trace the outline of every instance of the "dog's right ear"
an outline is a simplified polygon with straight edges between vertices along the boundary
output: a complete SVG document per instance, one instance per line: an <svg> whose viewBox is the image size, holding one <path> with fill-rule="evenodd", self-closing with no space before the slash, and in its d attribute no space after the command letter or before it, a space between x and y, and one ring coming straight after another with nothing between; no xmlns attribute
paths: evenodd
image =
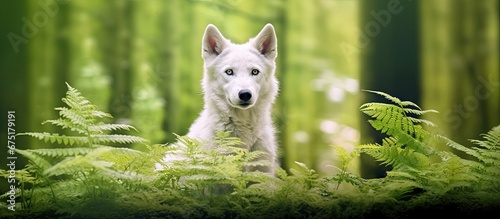
<svg viewBox="0 0 500 219"><path fill-rule="evenodd" d="M213 59L223 51L227 44L227 41L220 32L217 28L217 27L211 24L210 24L206 27L202 42L202 56L205 61L207 61Z"/></svg>

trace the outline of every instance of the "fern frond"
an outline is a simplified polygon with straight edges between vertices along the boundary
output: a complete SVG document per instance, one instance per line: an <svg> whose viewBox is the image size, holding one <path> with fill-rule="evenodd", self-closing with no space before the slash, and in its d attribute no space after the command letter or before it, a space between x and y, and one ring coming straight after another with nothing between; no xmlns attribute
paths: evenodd
<svg viewBox="0 0 500 219"><path fill-rule="evenodd" d="M70 122L66 123L72 127L78 128L81 127L87 127L96 121L93 118L88 115L88 111L87 114L84 112L79 111L78 109L62 107L61 107L54 108L59 111L59 114L61 118L66 119Z"/></svg>
<svg viewBox="0 0 500 219"><path fill-rule="evenodd" d="M18 153L29 159L33 164L39 167L43 170L45 170L51 167L52 165L45 159L41 156L35 153L28 150L26 150L16 149L16 153Z"/></svg>
<svg viewBox="0 0 500 219"><path fill-rule="evenodd" d="M127 148L120 148L110 147L109 150L105 151L99 155L99 159L113 163L113 169L122 170L117 172L126 172L147 173L153 173L154 168L154 164L150 157L149 157L147 153L140 151Z"/></svg>
<svg viewBox="0 0 500 219"><path fill-rule="evenodd" d="M406 171L391 171L387 172L387 177L394 177L398 178L405 179L412 181L417 181L417 176ZM417 184L414 185L417 187L419 187L419 185Z"/></svg>
<svg viewBox="0 0 500 219"><path fill-rule="evenodd" d="M145 139L140 137L129 135L114 134L112 135L91 135L92 139L93 139L93 143L117 143L124 144L141 143L145 143L149 142Z"/></svg>
<svg viewBox="0 0 500 219"><path fill-rule="evenodd" d="M481 134L481 136L485 139L483 140L469 140L473 143L477 145L486 149L496 151L500 151L500 126L497 126L493 128L486 134Z"/></svg>
<svg viewBox="0 0 500 219"><path fill-rule="evenodd" d="M481 158L480 156L481 161L485 163L487 165L493 165L497 166L500 165L500 151L494 151L496 152L491 151L488 151L482 150L478 153L481 154Z"/></svg>
<svg viewBox="0 0 500 219"><path fill-rule="evenodd" d="M111 114L104 112L95 110L93 111L92 111L91 115L99 118L113 118Z"/></svg>
<svg viewBox="0 0 500 219"><path fill-rule="evenodd" d="M399 105L403 107L405 107L410 106L419 109L417 110L421 110L420 106L419 106L416 104L410 101L401 101Z"/></svg>
<svg viewBox="0 0 500 219"><path fill-rule="evenodd" d="M244 155L244 160L246 161L250 161L258 159L262 157L263 156L267 155L268 153L261 151L256 151L248 152L246 149Z"/></svg>
<svg viewBox="0 0 500 219"><path fill-rule="evenodd" d="M231 132L229 131L222 132L221 130L221 132L217 132L215 138L215 144L221 147L236 146L242 145L243 143L239 138L235 137L231 137Z"/></svg>
<svg viewBox="0 0 500 219"><path fill-rule="evenodd" d="M384 92L379 91L367 90L362 90L364 91L372 93L377 94L384 97L386 99L398 105L401 105L402 101L398 98L392 96ZM410 103L405 103L408 104Z"/></svg>
<svg viewBox="0 0 500 219"><path fill-rule="evenodd" d="M425 113L430 112L435 110L431 110L421 111L421 110L420 106L410 101L401 101L399 98L395 97L392 96L384 92L379 91L367 90L362 90L364 91L372 93L377 94L384 97L384 98L401 107L401 108L412 107L418 109L413 112L420 113Z"/></svg>
<svg viewBox="0 0 500 219"><path fill-rule="evenodd" d="M25 150L36 154L37 154L41 156L52 157L64 157L71 156L84 155L89 153L94 149L90 148L54 148L52 149L37 149Z"/></svg>
<svg viewBox="0 0 500 219"><path fill-rule="evenodd" d="M417 124L422 123L432 126L436 126L431 122L426 120L409 117L404 114L404 109L398 107L393 105L385 104L375 104L367 106L361 107L361 111L375 119L367 121L377 130L388 135L392 135L395 131L399 130L414 136L417 138L428 132L421 126Z"/></svg>
<svg viewBox="0 0 500 219"><path fill-rule="evenodd" d="M45 170L44 173L50 176L57 176L66 174L68 175L72 175L81 171L88 170L93 169L91 168L101 169L112 166L113 163L105 161L95 160L89 159L84 156L77 156L75 157L69 157L58 163Z"/></svg>
<svg viewBox="0 0 500 219"><path fill-rule="evenodd" d="M404 113L404 109L396 105L384 103L377 103L373 102L371 103L366 103L360 106L360 111L361 111L371 117L374 118L381 120L388 115L390 115L394 113L395 115Z"/></svg>
<svg viewBox="0 0 500 219"><path fill-rule="evenodd" d="M399 130L396 129L393 134L393 135L398 141L400 143L406 147L410 148L416 151L417 152L427 155L429 155L434 153L434 149L426 144L422 141L428 140L430 139L430 135L431 134L426 131L417 131L414 132L414 136L411 135L406 132ZM417 125L413 127L417 130L422 129L422 127L418 125Z"/></svg>
<svg viewBox="0 0 500 219"><path fill-rule="evenodd" d="M80 134L86 135L89 132L83 126L79 126L75 124L70 121L65 119L60 118L56 120L47 120L43 122L42 121L42 125L48 123L54 125L59 126L64 129L69 129L72 131L74 131Z"/></svg>
<svg viewBox="0 0 500 219"><path fill-rule="evenodd" d="M110 131L125 130L129 131L132 130L136 131L138 130L134 127L130 125L124 124L102 124L98 125L93 125L89 126L89 131L96 133L102 133L105 131Z"/></svg>
<svg viewBox="0 0 500 219"><path fill-rule="evenodd" d="M95 109L93 105L85 98L82 95L78 90L72 87L66 82L66 83L68 90L66 93L66 97L62 98L62 101L72 108L73 108L77 109L81 107L86 108Z"/></svg>
<svg viewBox="0 0 500 219"><path fill-rule="evenodd" d="M71 145L75 145L73 144L80 145L84 145L88 144L88 139L87 137L77 136L69 136L50 133L45 132L43 133L25 132L27 133L19 133L16 135L25 135L37 138L37 139L42 140L47 143L48 142L53 143L57 142L58 144Z"/></svg>
<svg viewBox="0 0 500 219"><path fill-rule="evenodd" d="M67 174L71 175L76 173L80 171L87 170L94 168L99 168L101 164L103 168L104 167L109 167L113 165L113 163L96 159L103 153L113 149L110 147L101 147L99 148L93 148L87 153L83 155L69 156L44 171L44 174L53 175L60 175Z"/></svg>
<svg viewBox="0 0 500 219"><path fill-rule="evenodd" d="M402 101L383 92L373 91L367 91L373 93L380 95L393 102L393 104L381 103L366 103L360 106L360 111L374 119L369 121L376 129L391 136L394 130L400 130L416 137L426 132L419 124L425 124L431 126L435 126L432 122L425 120L412 117L409 115L420 116L429 113L438 113L434 110L423 110L417 105L409 101ZM408 108L409 106L414 108Z"/></svg>
<svg viewBox="0 0 500 219"><path fill-rule="evenodd" d="M249 167L266 166L271 166L271 163L269 161L265 160L259 160L255 161L249 161L244 163L244 165Z"/></svg>
<svg viewBox="0 0 500 219"><path fill-rule="evenodd" d="M337 157L339 161L340 166L345 166L351 159L351 158L347 152L347 150L343 147L338 146L334 146L335 154Z"/></svg>
<svg viewBox="0 0 500 219"><path fill-rule="evenodd" d="M293 175L298 176L318 177L315 170L309 168L306 164L297 161L293 162L298 165L301 168L295 169L296 168L291 168L290 170Z"/></svg>
<svg viewBox="0 0 500 219"><path fill-rule="evenodd" d="M434 110L423 110L419 108L417 109L419 110L408 108L404 108L403 111L408 114L418 115L419 116L430 113L439 113L438 111Z"/></svg>
<svg viewBox="0 0 500 219"><path fill-rule="evenodd" d="M15 179L25 183L34 183L36 180L36 178L25 168L23 169L16 170L15 175ZM12 176L9 170L0 169L0 177L3 177L7 179ZM1 199L3 197L1 196L0 196Z"/></svg>
<svg viewBox="0 0 500 219"><path fill-rule="evenodd" d="M424 124L430 127L436 127L437 125L430 121L423 119L419 119L411 117L406 117L414 124Z"/></svg>
<svg viewBox="0 0 500 219"><path fill-rule="evenodd" d="M368 154L383 164L388 166L391 165L396 169L406 166L418 168L422 168L430 164L427 156L412 149L407 147L403 148L394 145L392 146L381 146L377 144L367 144L358 146L363 152Z"/></svg>
<svg viewBox="0 0 500 219"><path fill-rule="evenodd" d="M477 152L477 151L464 146L444 136L438 135L437 137L444 140L447 146L448 146L457 150L465 153L479 159L481 158L481 154Z"/></svg>
<svg viewBox="0 0 500 219"><path fill-rule="evenodd" d="M477 169L477 171L480 175L481 180L485 181L492 188L500 189L500 171L497 166L500 166L500 125L493 128L485 134L481 134L484 140L469 140L475 144L469 152L475 155L475 156L483 165L483 169Z"/></svg>
<svg viewBox="0 0 500 219"><path fill-rule="evenodd" d="M191 182L199 182L203 181L212 182L220 182L227 179L225 178L227 177L220 175L201 174L195 174L187 176L186 175L185 179L188 183Z"/></svg>
<svg viewBox="0 0 500 219"><path fill-rule="evenodd" d="M152 181L154 178L154 176L148 176L141 174L138 173L134 171L128 171L122 172L114 170L109 168L101 167L100 169L100 173L112 179L128 180L147 181Z"/></svg>

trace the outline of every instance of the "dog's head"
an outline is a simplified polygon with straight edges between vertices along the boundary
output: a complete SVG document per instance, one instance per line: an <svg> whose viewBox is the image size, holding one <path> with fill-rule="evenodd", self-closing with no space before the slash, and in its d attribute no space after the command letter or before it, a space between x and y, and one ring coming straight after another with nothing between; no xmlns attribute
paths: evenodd
<svg viewBox="0 0 500 219"><path fill-rule="evenodd" d="M224 37L214 25L210 24L206 27L202 42L202 56L204 60L205 72L203 83L203 87L206 97L209 92L215 98L226 101L230 106L241 109L247 109L253 107L260 98L267 98L269 103L272 103L277 92L278 83L274 75L275 67L275 59L277 55L277 41L274 27L270 24L265 25L258 35L244 44L234 44Z"/></svg>

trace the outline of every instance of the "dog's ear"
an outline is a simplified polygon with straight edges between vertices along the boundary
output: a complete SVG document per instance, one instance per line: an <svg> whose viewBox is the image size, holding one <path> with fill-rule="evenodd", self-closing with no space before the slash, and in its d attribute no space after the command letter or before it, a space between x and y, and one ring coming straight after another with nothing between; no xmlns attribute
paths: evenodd
<svg viewBox="0 0 500 219"><path fill-rule="evenodd" d="M202 56L204 60L210 60L214 58L221 53L224 49L226 47L227 41L220 32L217 28L217 27L211 24L210 24L206 27L202 42Z"/></svg>
<svg viewBox="0 0 500 219"><path fill-rule="evenodd" d="M273 60L276 58L277 54L277 40L275 32L273 25L268 23L264 27L260 32L252 41L253 46L263 55L267 58Z"/></svg>

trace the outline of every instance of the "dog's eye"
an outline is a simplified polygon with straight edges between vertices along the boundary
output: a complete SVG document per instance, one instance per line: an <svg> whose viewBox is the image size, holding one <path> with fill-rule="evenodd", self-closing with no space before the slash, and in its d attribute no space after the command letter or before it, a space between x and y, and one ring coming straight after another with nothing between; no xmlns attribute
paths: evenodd
<svg viewBox="0 0 500 219"><path fill-rule="evenodd" d="M233 70L232 69L228 69L224 72L228 75L233 75Z"/></svg>
<svg viewBox="0 0 500 219"><path fill-rule="evenodd" d="M260 71L256 69L252 69L252 73L251 71L252 75L257 75L261 72Z"/></svg>

